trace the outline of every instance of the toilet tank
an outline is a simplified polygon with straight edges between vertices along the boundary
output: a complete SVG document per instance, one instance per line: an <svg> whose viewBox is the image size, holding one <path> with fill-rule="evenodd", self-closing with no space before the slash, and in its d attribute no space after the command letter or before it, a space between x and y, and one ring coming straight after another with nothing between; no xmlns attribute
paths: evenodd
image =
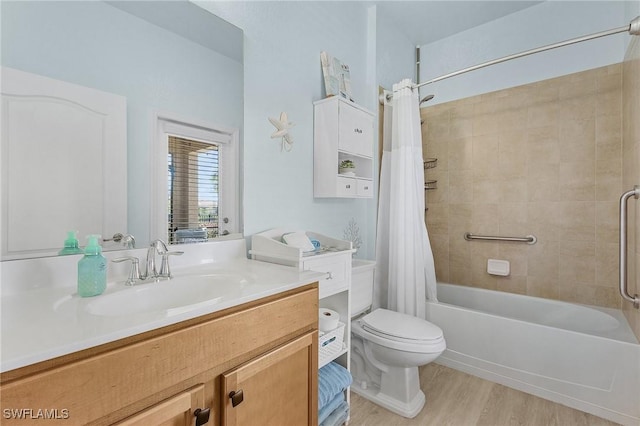
<svg viewBox="0 0 640 426"><path fill-rule="evenodd" d="M375 261L356 259L352 259L352 266L351 301L351 316L353 317L365 311L372 305L373 299L373 291L374 277Z"/></svg>

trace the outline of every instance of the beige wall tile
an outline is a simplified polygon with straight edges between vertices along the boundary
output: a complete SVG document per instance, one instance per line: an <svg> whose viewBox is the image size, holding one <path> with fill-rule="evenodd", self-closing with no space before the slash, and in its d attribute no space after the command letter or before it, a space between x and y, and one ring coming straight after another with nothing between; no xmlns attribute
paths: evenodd
<svg viewBox="0 0 640 426"><path fill-rule="evenodd" d="M594 199L596 186L595 165L593 162L561 162L559 166L559 194L560 200L567 201L589 201Z"/></svg>
<svg viewBox="0 0 640 426"><path fill-rule="evenodd" d="M474 176L497 176L499 171L499 164L498 160L499 150L499 136L495 135L486 135L488 136L473 137L472 154L472 167L474 172Z"/></svg>
<svg viewBox="0 0 640 426"><path fill-rule="evenodd" d="M423 136L423 154L424 158L437 158L437 168L441 171L445 171L449 170L448 160L449 146L449 139L443 138L432 138Z"/></svg>
<svg viewBox="0 0 640 426"><path fill-rule="evenodd" d="M557 127L559 123L559 110L560 106L555 102L540 103L531 105L528 109L528 116L527 127L531 128L546 127L550 126L553 127Z"/></svg>
<svg viewBox="0 0 640 426"><path fill-rule="evenodd" d="M638 60L600 68L426 108L422 112L430 127L422 132L425 155L439 158L438 168L427 173L426 177L438 179L438 192L427 193L430 209L426 217L429 232L439 239L433 243L437 278L461 284L604 306L620 305L615 296L617 269L617 204L622 188L640 183L640 125L622 116L640 116L640 95L628 96L630 86L640 94L640 43L636 43ZM533 234L538 238L538 244L468 242L463 239L464 232L492 235L521 236ZM511 263L511 276L504 278L493 277L486 272L487 258L505 259ZM640 255L640 215L630 217L639 235L630 242L635 257ZM633 268L634 285L639 281Z"/></svg>
<svg viewBox="0 0 640 426"><path fill-rule="evenodd" d="M428 114L423 125L423 132L426 131L427 136L430 140L434 138L442 138L440 139L448 138L449 134L449 111L448 109L432 116Z"/></svg>
<svg viewBox="0 0 640 426"><path fill-rule="evenodd" d="M570 119L562 120L559 129L559 146L560 160L566 162L593 162L595 159L595 119Z"/></svg>
<svg viewBox="0 0 640 426"><path fill-rule="evenodd" d="M527 294L527 276L519 276L511 275L506 277L500 277L496 279L497 290L520 294Z"/></svg>
<svg viewBox="0 0 640 426"><path fill-rule="evenodd" d="M619 239L619 207L617 201L610 201L606 202L598 202L595 204L596 220L596 235L598 243L618 243Z"/></svg>
<svg viewBox="0 0 640 426"><path fill-rule="evenodd" d="M499 200L504 203L526 202L528 199L528 179L525 177L502 177L499 182L499 186L500 196Z"/></svg>
<svg viewBox="0 0 640 426"><path fill-rule="evenodd" d="M532 296L553 299L559 299L559 292L558 277L539 277L528 275L526 284L527 294Z"/></svg>
<svg viewBox="0 0 640 426"><path fill-rule="evenodd" d="M473 174L472 170L467 170L457 171L451 170L449 173L449 199L451 203L459 204L460 203L469 203L473 202Z"/></svg>
<svg viewBox="0 0 640 426"><path fill-rule="evenodd" d="M448 141L449 146L448 157L448 169L449 171L453 170L458 171L471 170L473 162L473 138L459 138L457 139L452 139Z"/></svg>
<svg viewBox="0 0 640 426"><path fill-rule="evenodd" d="M547 278L552 282L554 278L557 280L559 268L559 260L558 243L553 241L548 242L546 243L538 241L535 245L531 247L528 260L527 269L528 276L533 276L541 278Z"/></svg>
<svg viewBox="0 0 640 426"><path fill-rule="evenodd" d="M493 203L501 201L502 197L502 194L500 185L502 180L497 176L474 175L473 188L473 197L474 203L480 203L484 202Z"/></svg>
<svg viewBox="0 0 640 426"><path fill-rule="evenodd" d="M596 285L595 276L596 278L596 257L595 242L591 243L568 241L561 241L559 247L559 281L564 284L568 283L572 284L591 285Z"/></svg>
<svg viewBox="0 0 640 426"><path fill-rule="evenodd" d="M596 103L596 116L613 116L617 117L621 115L622 107L622 94L620 90L611 90L604 93L600 93L598 101Z"/></svg>
<svg viewBox="0 0 640 426"><path fill-rule="evenodd" d="M527 201L534 202L550 202L560 200L559 189L560 164L529 163L528 167L527 186Z"/></svg>
<svg viewBox="0 0 640 426"><path fill-rule="evenodd" d="M473 282L471 276L471 269L466 267L456 267L450 266L449 278L449 282L453 284L458 284L470 286L473 286Z"/></svg>
<svg viewBox="0 0 640 426"><path fill-rule="evenodd" d="M599 286L617 288L618 284L619 270L619 245L616 243L610 243L608 244L597 244L596 249L596 277L595 284Z"/></svg>
<svg viewBox="0 0 640 426"><path fill-rule="evenodd" d="M433 254L436 272L436 277L439 282L449 282L449 240L448 235L436 235L430 234L430 241Z"/></svg>
<svg viewBox="0 0 640 426"><path fill-rule="evenodd" d="M425 181L432 180L437 180L436 189L425 190L425 196L427 204L434 203L448 203L449 197L449 173L446 171L435 169L428 169L425 173Z"/></svg>
<svg viewBox="0 0 640 426"><path fill-rule="evenodd" d="M434 204L427 204L428 211L426 213L426 225L430 235L442 235L449 236L449 204Z"/></svg>
<svg viewBox="0 0 640 426"><path fill-rule="evenodd" d="M532 128L527 130L527 138L526 155L527 161L531 168L541 164L557 164L560 160L559 135L559 127L555 126L549 126L547 127Z"/></svg>
<svg viewBox="0 0 640 426"><path fill-rule="evenodd" d="M559 236L561 240L578 241L583 241L588 242L595 241L596 230L595 223L595 202L564 202L560 204L560 213L557 218L559 221L559 228L560 232Z"/></svg>

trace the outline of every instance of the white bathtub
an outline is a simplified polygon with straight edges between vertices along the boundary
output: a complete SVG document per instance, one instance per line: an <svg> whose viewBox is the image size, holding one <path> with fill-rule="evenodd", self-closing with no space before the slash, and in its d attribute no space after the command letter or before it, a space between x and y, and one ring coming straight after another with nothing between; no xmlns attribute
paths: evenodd
<svg viewBox="0 0 640 426"><path fill-rule="evenodd" d="M438 303L427 302L427 319L442 328L448 348L436 362L553 401L626 425L640 425L640 347L626 320L620 311L450 284L438 284Z"/></svg>

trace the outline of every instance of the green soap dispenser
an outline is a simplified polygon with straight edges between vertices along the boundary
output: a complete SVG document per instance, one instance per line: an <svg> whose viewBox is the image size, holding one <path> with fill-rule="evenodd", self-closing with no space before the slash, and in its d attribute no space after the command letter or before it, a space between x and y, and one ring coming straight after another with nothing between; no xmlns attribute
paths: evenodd
<svg viewBox="0 0 640 426"><path fill-rule="evenodd" d="M79 244L76 235L78 231L67 231L67 238L64 242L64 248L58 252L59 255L63 255L82 254L83 250L79 248Z"/></svg>
<svg viewBox="0 0 640 426"><path fill-rule="evenodd" d="M85 255L78 263L78 283L77 287L78 295L82 297L88 297L100 295L106 290L106 281L107 265L106 258L101 254L102 249L98 243L99 235L88 235L88 243L84 251Z"/></svg>

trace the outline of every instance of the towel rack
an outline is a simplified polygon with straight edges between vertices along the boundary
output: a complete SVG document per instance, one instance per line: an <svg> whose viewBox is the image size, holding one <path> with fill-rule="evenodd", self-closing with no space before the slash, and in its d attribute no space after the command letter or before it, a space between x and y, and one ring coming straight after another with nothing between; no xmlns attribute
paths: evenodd
<svg viewBox="0 0 640 426"><path fill-rule="evenodd" d="M620 293L623 299L631 302L637 310L640 306L640 298L636 293L633 297L628 293L627 284L627 278L626 274L627 270L627 203L629 198L633 197L637 200L640 196L640 186L636 185L633 189L624 193L620 198L619 219L619 229L620 233L619 244L619 287Z"/></svg>
<svg viewBox="0 0 640 426"><path fill-rule="evenodd" d="M520 242L524 242L530 244L534 244L537 242L537 238L533 235L528 235L524 237L516 237L494 236L476 235L468 232L464 234L464 239L468 241L475 240L488 240L497 241Z"/></svg>

